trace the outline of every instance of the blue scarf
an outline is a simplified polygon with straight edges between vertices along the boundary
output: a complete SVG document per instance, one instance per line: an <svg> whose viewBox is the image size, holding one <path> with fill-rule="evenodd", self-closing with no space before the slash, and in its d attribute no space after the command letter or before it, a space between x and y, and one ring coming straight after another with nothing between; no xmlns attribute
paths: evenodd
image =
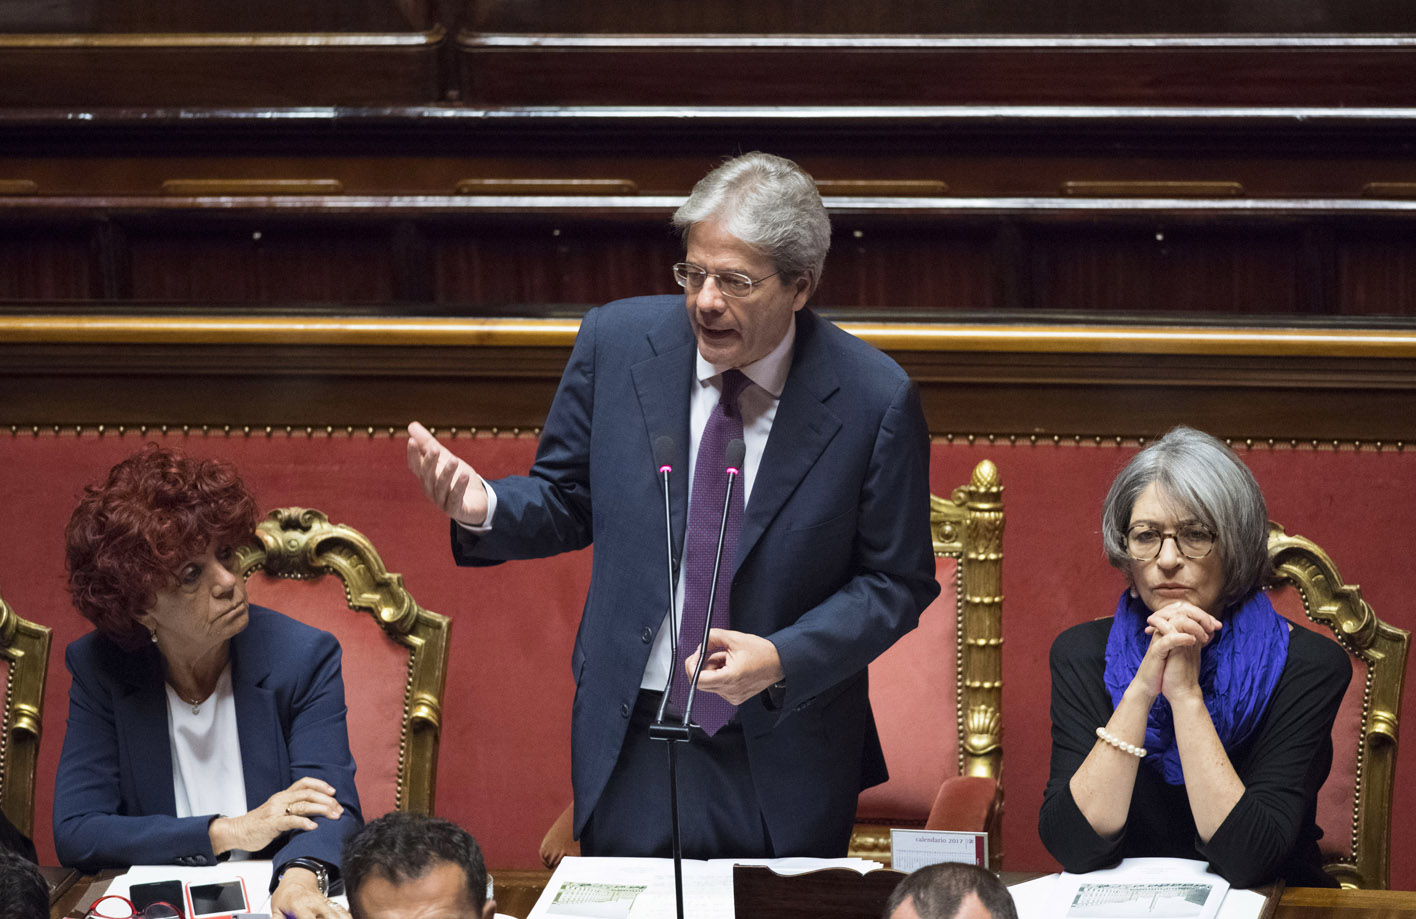
<svg viewBox="0 0 1416 919"><path fill-rule="evenodd" d="M1199 682L1207 709L1226 752L1231 753L1254 734L1285 665L1289 642L1288 622L1278 615L1264 593L1259 590L1231 612L1208 645L1201 652ZM1145 631L1149 610L1128 592L1123 592L1116 609L1105 652L1104 682L1114 704L1118 705L1134 677L1151 641ZM1148 716L1144 746L1148 753L1143 762L1155 768L1169 785L1185 784L1174 733L1173 714L1166 698L1157 695Z"/></svg>

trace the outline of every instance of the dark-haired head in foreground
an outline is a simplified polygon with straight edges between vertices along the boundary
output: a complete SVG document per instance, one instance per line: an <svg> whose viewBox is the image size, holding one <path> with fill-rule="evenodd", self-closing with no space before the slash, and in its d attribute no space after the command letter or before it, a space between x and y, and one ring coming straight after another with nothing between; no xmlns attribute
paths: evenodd
<svg viewBox="0 0 1416 919"><path fill-rule="evenodd" d="M974 865L961 863L942 863L922 868L912 873L897 886L886 906L885 919L1017 919L1016 909L1010 893L998 878L987 870Z"/></svg>
<svg viewBox="0 0 1416 919"><path fill-rule="evenodd" d="M351 914L356 919L492 919L496 901L486 898L487 874L480 847L472 835L452 821L426 815L394 811L370 823L346 843L341 863Z"/></svg>
<svg viewBox="0 0 1416 919"><path fill-rule="evenodd" d="M49 888L35 864L22 856L0 846L0 919L47 919L49 912Z"/></svg>

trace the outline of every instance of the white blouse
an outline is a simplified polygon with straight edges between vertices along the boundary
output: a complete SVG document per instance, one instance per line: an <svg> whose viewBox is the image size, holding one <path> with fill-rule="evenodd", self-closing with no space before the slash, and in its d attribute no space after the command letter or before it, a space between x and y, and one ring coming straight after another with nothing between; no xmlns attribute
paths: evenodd
<svg viewBox="0 0 1416 919"><path fill-rule="evenodd" d="M229 663L220 675L212 695L195 705L183 700L170 684L166 685L169 733L171 745L176 816L181 817L213 815L238 816L248 811L230 668ZM231 857L241 857L245 854L232 851Z"/></svg>

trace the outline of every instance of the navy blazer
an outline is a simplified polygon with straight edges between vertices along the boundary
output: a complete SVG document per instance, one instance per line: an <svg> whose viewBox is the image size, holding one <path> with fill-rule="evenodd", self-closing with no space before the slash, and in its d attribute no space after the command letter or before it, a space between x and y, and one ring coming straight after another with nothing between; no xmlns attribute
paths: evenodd
<svg viewBox="0 0 1416 919"><path fill-rule="evenodd" d="M745 515L731 595L732 628L767 637L776 645L786 677L784 701L776 708L764 692L739 708L753 779L777 855L840 855L847 846L859 791L887 778L868 698L867 665L918 622L918 615L938 593L929 523L927 432L916 389L894 360L804 309L797 314L793 359ZM592 577L571 661L577 687L572 716L572 761L577 837L615 766L654 636L667 610L663 502L652 445L661 434L679 444L676 468L687 470L688 410L697 349L682 297L659 296L621 301L587 312L551 409L530 475L494 481L498 504L492 530L479 535L453 524L454 555L460 564L489 564L508 559L541 557L594 544ZM678 474L671 488L675 559L681 554L687 510L687 475Z"/></svg>
<svg viewBox="0 0 1416 919"><path fill-rule="evenodd" d="M208 829L212 815L177 818L162 662L155 645L128 653L95 631L69 644L65 663L72 677L69 717L57 776L54 801L54 842L61 863L88 871L141 864L215 865ZM280 866L293 857L314 857L338 867L343 841L362 826L347 731L340 647L334 636L253 604L247 627L230 640L231 672L248 808L252 810L299 778L312 775L331 784L345 812L338 821L315 817L316 830L284 834L259 854Z"/></svg>

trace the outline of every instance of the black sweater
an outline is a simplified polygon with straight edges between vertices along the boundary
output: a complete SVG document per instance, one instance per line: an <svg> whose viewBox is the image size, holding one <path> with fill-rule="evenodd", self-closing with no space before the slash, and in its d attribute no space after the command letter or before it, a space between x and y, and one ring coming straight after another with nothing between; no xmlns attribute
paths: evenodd
<svg viewBox="0 0 1416 919"><path fill-rule="evenodd" d="M1112 619L1108 618L1078 625L1061 633L1051 648L1052 699L1051 703L1052 747L1050 775L1039 817L1039 833L1047 849L1070 872L1084 872L1111 866L1123 858L1152 856L1203 859L1232 885L1248 889L1281 878L1290 886L1337 886L1322 869L1317 840L1323 835L1316 823L1316 798L1332 762L1331 728L1351 676L1351 662L1339 644L1300 627L1293 627L1285 666L1258 728L1243 747L1230 751L1231 762L1246 790L1207 844L1199 841L1185 786L1169 786L1149 764L1139 767L1125 828L1113 838L1099 837L1077 807L1068 782L1096 743L1095 728L1106 725L1115 709L1104 683L1105 649Z"/></svg>

